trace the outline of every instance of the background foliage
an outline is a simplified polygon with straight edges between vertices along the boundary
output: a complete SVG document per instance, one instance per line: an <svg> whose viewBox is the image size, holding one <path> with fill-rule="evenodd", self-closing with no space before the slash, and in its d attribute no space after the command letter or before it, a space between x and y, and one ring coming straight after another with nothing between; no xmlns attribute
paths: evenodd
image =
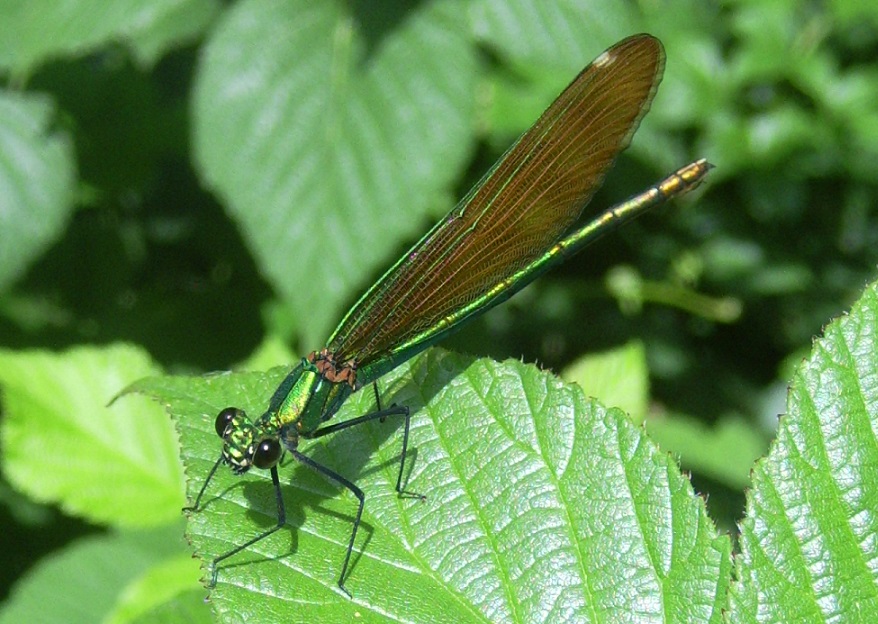
<svg viewBox="0 0 878 624"><path fill-rule="evenodd" d="M836 437L816 420L801 433L791 425L769 464L749 473L775 434L778 414L799 412L785 390L826 323L849 309L876 275L878 250L878 10L871 1L839 0L814 5L794 0L642 3L426 0L421 3L170 0L107 3L73 0L48 8L24 1L0 0L0 189L0 365L4 576L0 620L16 621L39 605L48 621L210 621L197 568L180 536L185 481L171 425L159 406L135 394L105 405L119 390L143 376L284 365L321 344L341 314L373 280L462 194L586 63L623 36L646 30L664 41L668 58L664 83L641 129L594 201L601 208L626 197L694 158L705 156L717 166L696 196L623 228L443 344L448 349L501 360L511 356L555 370L607 404L621 406L692 473L695 492L709 493L708 512L736 541L747 487L757 485L746 510L777 518L804 487L774 487L801 458L789 449L825 448L826 462L803 454L828 486L842 467L861 465L867 452L840 461L841 448L820 441L844 439L851 449L876 430L875 344L853 352L854 380L830 375L841 365L822 342L795 376L795 399L806 406L826 397L860 397L859 435ZM738 617L768 600L759 588L779 583L755 553L767 547L761 521L742 523L739 585L729 601ZM869 484L859 477L862 497L836 496L801 539L847 524L851 510L875 508ZM876 334L867 291L840 340L847 348ZM861 605L874 601L874 571L844 569ZM94 599L45 606L57 590ZM875 527L854 522L850 533L866 544ZM845 545L832 541L825 548L850 562ZM777 558L807 571L811 563L777 553ZM795 587L808 587L807 575L785 574ZM151 389L168 406L168 388ZM819 619L819 606L802 612Z"/></svg>

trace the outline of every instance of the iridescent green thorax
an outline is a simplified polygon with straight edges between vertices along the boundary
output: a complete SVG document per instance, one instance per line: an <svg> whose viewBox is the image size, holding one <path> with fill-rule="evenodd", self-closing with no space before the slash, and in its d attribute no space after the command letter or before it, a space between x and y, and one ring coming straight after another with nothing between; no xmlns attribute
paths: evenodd
<svg viewBox="0 0 878 624"><path fill-rule="evenodd" d="M331 352L324 349L319 352L313 352L305 358L301 362L282 383L263 419L273 419L281 431L282 441L287 448L295 448L290 445L297 440L299 434L306 435L317 429L324 421L334 416L342 404L356 388L356 365L351 360L338 365Z"/></svg>

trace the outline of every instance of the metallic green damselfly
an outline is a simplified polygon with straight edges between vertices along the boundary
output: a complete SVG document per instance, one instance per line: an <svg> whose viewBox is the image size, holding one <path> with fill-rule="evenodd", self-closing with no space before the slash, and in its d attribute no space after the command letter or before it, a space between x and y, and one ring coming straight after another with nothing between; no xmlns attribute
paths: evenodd
<svg viewBox="0 0 878 624"><path fill-rule="evenodd" d="M197 511L207 486L221 463L240 475L252 467L270 471L277 502L277 525L213 560L210 586L216 584L218 563L238 553L283 527L287 519L276 466L285 453L352 492L360 501L337 583L346 594L344 583L364 506L364 493L349 480L298 451L299 438L311 439L387 416L402 416L405 422L396 492L406 495L402 482L410 427L409 408L397 405L382 408L375 380L461 327L464 323L512 296L535 278L615 227L698 185L712 166L703 159L686 165L651 188L609 209L578 229L575 224L618 154L626 147L654 97L663 72L664 52L660 41L644 33L627 38L604 52L585 68L454 209L434 227L360 298L330 337L326 347L303 358L278 387L262 416L252 422L241 409L231 407L221 410L214 423L224 446L190 510ZM351 394L370 384L374 387L377 410L357 418L325 426Z"/></svg>

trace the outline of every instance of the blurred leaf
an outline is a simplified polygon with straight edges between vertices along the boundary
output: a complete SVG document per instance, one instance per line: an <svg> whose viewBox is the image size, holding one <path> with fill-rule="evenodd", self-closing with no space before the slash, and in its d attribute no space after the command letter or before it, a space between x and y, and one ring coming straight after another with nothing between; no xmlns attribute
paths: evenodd
<svg viewBox="0 0 878 624"><path fill-rule="evenodd" d="M203 589L198 589L179 594L169 601L157 606L153 610L141 614L135 619L131 620L131 624L172 624L176 623L187 624L211 623L215 621L206 602Z"/></svg>
<svg viewBox="0 0 878 624"><path fill-rule="evenodd" d="M75 173L74 155L67 135L49 129L54 112L47 98L0 91L0 154L4 155L0 163L0 293L22 275L32 261L60 236L72 210Z"/></svg>
<svg viewBox="0 0 878 624"><path fill-rule="evenodd" d="M146 532L122 532L83 538L40 562L17 582L10 597L0 608L0 624L19 624L23 622L39 622L43 624L92 624L102 621L116 602L118 593L128 582L167 557L180 553L184 546L179 536L179 523L172 526Z"/></svg>
<svg viewBox="0 0 878 624"><path fill-rule="evenodd" d="M776 263L756 272L749 276L749 287L753 289L753 292L768 296L791 292L802 292L814 278L808 268L796 263L787 264Z"/></svg>
<svg viewBox="0 0 878 624"><path fill-rule="evenodd" d="M499 149L504 149L511 138L517 136L532 124L553 100L582 69L605 49L624 37L637 31L635 17L628 5L566 1L536 4L528 1L516 0L511 2L486 0L474 4L472 12L473 30L483 43L512 66L512 70L500 71L493 76L488 123L488 130Z"/></svg>
<svg viewBox="0 0 878 624"><path fill-rule="evenodd" d="M31 74L37 66L52 58L84 55L113 41L127 41L144 63L152 63L169 47L178 41L190 39L204 26L217 7L216 0L118 0L109 3L98 0L68 0L46 3L37 3L26 0L0 0L0 14L4 15L0 23L0 66L16 74Z"/></svg>
<svg viewBox="0 0 878 624"><path fill-rule="evenodd" d="M649 380L644 345L638 341L632 341L625 345L601 353L589 354L578 359L561 373L561 378L568 382L577 383L588 396L598 398L604 405L619 407L627 413L632 422L639 423L643 421L647 414L649 395Z"/></svg>
<svg viewBox="0 0 878 624"><path fill-rule="evenodd" d="M825 31L815 23L827 19L822 13L809 11L805 5L794 0L765 0L761 2L739 2L730 27L743 43L737 55L734 69L738 81L751 83L757 81L780 78L804 72L814 55L820 42L820 35ZM815 21L809 26L808 19Z"/></svg>
<svg viewBox="0 0 878 624"><path fill-rule="evenodd" d="M4 480L0 480L0 503L18 524L28 527L36 527L49 525L55 519L56 511L51 507L34 502L13 488ZM0 388L0 397L2 397L2 388Z"/></svg>
<svg viewBox="0 0 878 624"><path fill-rule="evenodd" d="M741 549L737 578L731 597L730 622L803 621L870 621L878 610L878 541L878 518L874 512L878 505L878 293L878 285L871 284L849 314L827 325L823 337L815 341L810 358L802 363L791 384L787 415L781 419L777 439L768 457L755 466L746 517L741 526Z"/></svg>
<svg viewBox="0 0 878 624"><path fill-rule="evenodd" d="M706 17L703 3L678 0L667 28L659 24L654 7L644 6L637 10L631 4L570 0L542 3L525 0L503 1L485 0L475 3L472 13L474 32L490 50L498 54L511 69L502 69L493 76L488 125L494 142L505 147L509 139L525 130L580 70L604 50L625 37L641 32L649 32L660 37L666 45L670 40L674 53L665 73L675 86L672 94L662 87L656 101L663 113L661 119L674 119L678 125L689 119L697 109L693 104L697 99L703 108L709 108L709 94L715 92L715 77L720 56L716 46L705 37L695 46L693 34L680 27L687 17L694 21L693 28L702 28ZM653 131L656 115L647 115L642 129L634 138L633 149L650 160L658 170L673 169L692 156L668 143L668 137ZM682 82L691 82L689 98L683 101L673 99L680 95ZM673 37L682 31L689 35L679 45Z"/></svg>
<svg viewBox="0 0 878 624"><path fill-rule="evenodd" d="M166 10L155 13L155 20L151 23L142 22L134 29L124 32L129 38L128 42L141 65L150 66L157 62L170 48L197 39L218 15L222 6L218 0L178 0L168 3ZM142 2L144 9L157 9L155 1Z"/></svg>
<svg viewBox="0 0 878 624"><path fill-rule="evenodd" d="M475 3L472 12L473 30L483 42L517 64L538 65L554 67L565 72L576 72L610 45L626 36L638 32L638 18L630 5L623 3L585 2L578 0L560 0L550 3L537 3L527 0L483 0ZM569 75L544 94L549 98L540 109L531 112L529 125L574 76Z"/></svg>
<svg viewBox="0 0 878 624"><path fill-rule="evenodd" d="M154 622L192 624L199 622L212 622L210 610L204 599L204 591L197 582L200 573L198 561L187 555L181 555L162 562L147 570L143 576L135 581L124 590L112 614L104 620L105 624L118 624Z"/></svg>
<svg viewBox="0 0 878 624"><path fill-rule="evenodd" d="M748 240L740 240L728 235L722 238L706 241L701 249L701 258L705 264L704 272L711 275L714 279L726 281L745 278L765 263L765 256L762 248L752 241Z"/></svg>
<svg viewBox="0 0 878 624"><path fill-rule="evenodd" d="M302 466L282 466L288 527L220 565L218 583L210 598L220 621L277 622L357 621L462 622L570 622L590 619L621 620L636 612L639 620L720 622L730 568L729 540L717 536L700 500L666 454L660 453L622 413L585 399L581 391L530 365L467 359L434 349L391 374L384 386L385 401L409 405L413 410L407 489L427 495L425 501L397 497L393 489L398 465L401 422L372 423L309 444L303 452L360 484L366 495L366 506L347 583L354 599L343 596L336 585L356 506L354 498ZM196 378L153 378L136 383L131 389L150 393L168 405L180 429L193 498L216 460L219 446L213 423L217 411L232 403L257 414L288 369L276 369L266 374L233 374ZM258 470L241 480L222 468L211 483L201 511L190 515L188 534L199 555L209 560L271 526L276 518L274 496L268 475ZM375 408L371 391L354 394L337 417L342 421Z"/></svg>
<svg viewBox="0 0 878 624"><path fill-rule="evenodd" d="M298 356L291 351L287 343L275 334L268 334L257 348L240 366L236 367L241 370L262 370L281 365L289 365L298 361L300 356Z"/></svg>
<svg viewBox="0 0 878 624"><path fill-rule="evenodd" d="M21 491L39 501L57 503L67 512L95 522L137 527L154 525L175 519L184 503L182 487L183 477L177 456L177 442L173 428L160 408L140 398L126 398L107 408L107 402L130 381L159 371L144 352L131 346L120 345L106 348L83 347L56 354L45 351L14 352L0 349L0 379L4 416L0 428L3 447L2 462L4 475Z"/></svg>
<svg viewBox="0 0 878 624"><path fill-rule="evenodd" d="M683 414L665 414L646 419L646 430L662 449L680 458L680 463L684 468L716 480L734 489L743 490L750 485L752 468L755 462L766 453L767 442L751 424L739 417L723 417L711 426L697 419Z"/></svg>
<svg viewBox="0 0 878 624"><path fill-rule="evenodd" d="M869 25L874 28L878 27L878 5L870 2L862 2L862 0L833 0L828 3L828 7L840 23L849 28L854 27L854 28Z"/></svg>
<svg viewBox="0 0 878 624"><path fill-rule="evenodd" d="M716 77L728 71L721 49L716 39L699 30L695 32L669 28L668 36L660 36L666 48L667 59L664 79L650 115L652 119L660 119L674 128L685 128L695 123L702 125L710 122L720 107L726 104L727 98L732 96L733 86L718 81ZM705 7L707 3L698 3L689 13L693 15ZM663 11L675 22L679 12ZM707 154L712 162L716 159L716 154Z"/></svg>
<svg viewBox="0 0 878 624"><path fill-rule="evenodd" d="M206 48L199 68L194 107L194 149L204 177L227 204L265 275L300 318L307 344L320 344L352 296L367 285L376 269L387 266L394 241L409 241L433 219L426 214L451 206L447 195L471 151L470 123L476 65L473 47L467 39L465 5L455 0L431 0L413 9L408 2L385 2L382 18L339 1L317 3L246 0L227 12Z"/></svg>

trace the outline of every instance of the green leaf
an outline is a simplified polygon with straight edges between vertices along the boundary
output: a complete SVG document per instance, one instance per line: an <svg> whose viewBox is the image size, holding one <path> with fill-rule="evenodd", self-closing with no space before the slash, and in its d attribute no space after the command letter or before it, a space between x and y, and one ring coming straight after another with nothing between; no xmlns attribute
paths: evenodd
<svg viewBox="0 0 878 624"><path fill-rule="evenodd" d="M741 525L741 555L738 561L738 579L731 594L731 622L776 622L871 621L878 610L878 542L874 539L878 532L878 435L878 285L871 284L849 314L830 323L792 380L788 401L788 414L781 419L776 441L768 457L755 467L746 518Z"/></svg>
<svg viewBox="0 0 878 624"><path fill-rule="evenodd" d="M578 0L558 0L551 2L535 2L531 0L484 0L473 4L473 30L484 45L497 54L512 68L501 66L492 84L488 126L496 143L504 143L528 127L579 71L605 49L625 37L640 32L649 32L659 37L668 47L668 63L665 80L674 86L661 88L655 103L657 114L648 115L633 141L632 150L659 170L671 170L691 156L670 144L668 138L653 130L658 120L670 121L685 127L698 109L716 112L705 104L705 90L716 90L716 58L720 55L711 37L692 34L702 30L710 14L702 2L678 0L674 12L644 2L637 5L627 3L585 2Z"/></svg>
<svg viewBox="0 0 878 624"><path fill-rule="evenodd" d="M257 370L264 369L279 365L294 360L296 356L290 350L289 346L282 338L275 334L268 334L258 346L255 351L248 356L246 360L236 367L242 370Z"/></svg>
<svg viewBox="0 0 878 624"><path fill-rule="evenodd" d="M4 15L0 23L0 66L19 74L33 73L37 66L53 58L85 54L113 41L126 41L144 63L152 63L173 43L190 39L205 25L216 10L216 0L118 0L109 3L98 0L67 0L63 2L35 3L28 0L0 0L0 14Z"/></svg>
<svg viewBox="0 0 878 624"><path fill-rule="evenodd" d="M513 71L500 69L492 84L489 116L489 129L497 145L506 144L531 125L579 71L605 49L626 35L637 32L634 12L624 3L606 4L575 2L534 3L526 0L502 1L476 2L472 11L473 30L483 43L513 65Z"/></svg>
<svg viewBox="0 0 878 624"><path fill-rule="evenodd" d="M205 601L203 588L180 594L173 599L158 606L154 609L146 613L141 614L135 619L129 621L133 624L197 624L201 623L208 624L215 621L208 606Z"/></svg>
<svg viewBox="0 0 878 624"><path fill-rule="evenodd" d="M56 552L40 562L18 581L0 612L0 624L19 624L23 622L39 622L43 624L92 624L102 621L111 610L121 590L132 580L162 560L181 551L184 543L179 538L179 528L177 524L157 530L114 533L83 538Z"/></svg>
<svg viewBox="0 0 878 624"><path fill-rule="evenodd" d="M393 241L410 242L434 217L427 216L450 208L449 187L458 177L472 148L469 125L473 107L476 63L473 45L467 40L465 4L452 0L434 0L422 3L388 2L381 5L383 19L339 0L320 2L265 0L245 0L226 13L207 45L198 72L194 106L194 146L203 177L228 206L264 275L300 318L305 339L316 345L323 340L343 308L395 254Z"/></svg>
<svg viewBox="0 0 878 624"><path fill-rule="evenodd" d="M142 3L143 9L155 11L149 22L145 20L139 23L136 28L126 29L124 33L126 41L141 64L145 66L152 66L170 49L179 45L191 42L203 33L219 13L221 6L218 0L176 0L163 7L152 0Z"/></svg>
<svg viewBox="0 0 878 624"><path fill-rule="evenodd" d="M357 506L354 497L303 466L288 462L280 467L288 526L219 565L218 585L210 597L220 621L275 622L363 621L454 622L544 622L617 621L633 617L639 621L720 622L731 565L729 539L716 534L700 500L669 457L658 451L619 410L607 410L548 373L517 362L475 361L434 349L398 369L382 382L383 399L413 408L406 488L426 495L426 501L398 497L394 490L399 461L401 422L372 422L301 446L302 452L357 483L366 494L366 506L346 584L354 598L348 599L335 586ZM221 448L212 423L218 410L232 404L258 415L287 369L263 373L229 374L198 378L153 378L136 383L131 389L150 393L167 405L180 429L191 499L195 498ZM258 469L239 479L222 465L208 488L201 511L189 515L188 537L206 562L272 526L277 519L270 477ZM340 422L375 409L371 391L353 394L337 417Z"/></svg>
<svg viewBox="0 0 878 624"><path fill-rule="evenodd" d="M209 608L204 601L204 591L196 584L199 573L198 562L190 556L182 555L162 562L148 569L144 575L137 579L124 590L111 615L104 619L105 624L124 624L134 622L142 623L153 622L191 624L198 622L208 623L212 621Z"/></svg>
<svg viewBox="0 0 878 624"><path fill-rule="evenodd" d="M4 417L0 431L3 447L2 462L4 475L19 490L39 501L57 503L67 512L95 522L137 527L157 525L176 518L183 503L183 477L177 456L178 446L173 428L158 406L138 397L124 398L108 408L107 403L130 381L159 371L142 350L126 345L103 348L77 348L57 354L44 351L17 352L0 349L0 378Z"/></svg>
<svg viewBox="0 0 878 624"><path fill-rule="evenodd" d="M536 3L530 0L485 0L475 4L473 11L473 28L477 35L487 44L518 63L537 64L576 72L604 49L627 34L635 34L637 21L635 11L626 3L583 2L579 0L563 0L550 3ZM547 95L552 98L566 85L565 81Z"/></svg>
<svg viewBox="0 0 878 624"><path fill-rule="evenodd" d="M750 474L755 462L764 455L768 443L750 423L739 417L730 416L721 418L711 427L702 421L686 415L670 413L646 419L646 427L650 437L656 441L662 449L679 457L682 466L742 491L752 483Z"/></svg>
<svg viewBox="0 0 878 624"><path fill-rule="evenodd" d="M649 380L644 345L638 341L633 341L625 345L602 353L588 354L577 360L561 373L565 381L578 383L587 396L597 397L603 404L622 408L633 422L638 423L643 422L647 414L649 395Z"/></svg>
<svg viewBox="0 0 878 624"><path fill-rule="evenodd" d="M60 236L73 208L73 189L75 174L75 163L69 135L48 130L54 111L46 98L0 91L0 213L0 293L22 275L32 261Z"/></svg>

